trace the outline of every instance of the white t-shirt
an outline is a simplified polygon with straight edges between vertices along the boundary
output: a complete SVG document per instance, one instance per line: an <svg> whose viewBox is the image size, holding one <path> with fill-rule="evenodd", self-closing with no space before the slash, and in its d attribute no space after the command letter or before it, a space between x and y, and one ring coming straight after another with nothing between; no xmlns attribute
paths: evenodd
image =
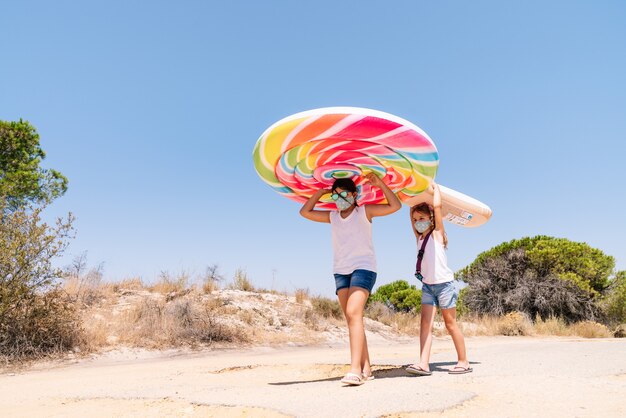
<svg viewBox="0 0 626 418"><path fill-rule="evenodd" d="M442 243L438 242L432 234L427 242L421 266L421 273L423 277L423 283L430 284L439 284L448 282L454 280L454 274L447 264L447 258L446 251ZM423 242L423 240L419 238L417 245L418 252L420 250Z"/></svg>
<svg viewBox="0 0 626 418"><path fill-rule="evenodd" d="M339 211L334 211L330 212L331 231L334 257L333 264L333 272L340 274L349 274L358 269L364 269L376 272L376 261L372 238L372 224L367 218L366 211L364 207L357 206L347 218L342 218Z"/></svg>

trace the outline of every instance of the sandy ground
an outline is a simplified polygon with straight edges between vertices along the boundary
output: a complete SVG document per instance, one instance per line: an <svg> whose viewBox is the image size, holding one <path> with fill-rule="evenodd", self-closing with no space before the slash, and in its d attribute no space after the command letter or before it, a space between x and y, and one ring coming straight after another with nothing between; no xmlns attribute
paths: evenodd
<svg viewBox="0 0 626 418"><path fill-rule="evenodd" d="M448 375L447 368L454 364L455 355L451 339L444 337L435 339L432 360L433 376L417 377L407 375L402 366L415 361L419 343L415 340L399 342L373 338L370 349L375 366L375 379L359 387L345 387L338 381L347 369L348 345L205 351L201 353L176 354L171 352L151 353L132 351L119 351L71 364L40 364L28 371L0 374L0 417L64 416L119 417L189 417L204 416L247 417L251 416L346 417L431 417L435 416L466 417L626 417L626 339L593 339L505 337L475 337L466 339L474 372L466 375Z"/></svg>

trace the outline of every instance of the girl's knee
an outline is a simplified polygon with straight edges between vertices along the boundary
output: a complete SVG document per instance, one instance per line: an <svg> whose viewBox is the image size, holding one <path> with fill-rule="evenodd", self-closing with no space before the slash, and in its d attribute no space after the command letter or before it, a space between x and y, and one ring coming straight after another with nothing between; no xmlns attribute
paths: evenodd
<svg viewBox="0 0 626 418"><path fill-rule="evenodd" d="M356 320L362 320L363 314L363 310L357 307L352 307L348 306L345 312L345 316L349 323L350 322Z"/></svg>
<svg viewBox="0 0 626 418"><path fill-rule="evenodd" d="M457 326L456 321L451 321L453 322L446 322L445 325L448 332L449 333L451 333L457 330Z"/></svg>

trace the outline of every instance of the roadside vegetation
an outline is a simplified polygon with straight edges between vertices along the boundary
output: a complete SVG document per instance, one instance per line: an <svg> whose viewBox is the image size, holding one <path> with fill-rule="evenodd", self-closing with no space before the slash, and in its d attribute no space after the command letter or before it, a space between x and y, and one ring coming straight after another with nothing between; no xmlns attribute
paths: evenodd
<svg viewBox="0 0 626 418"><path fill-rule="evenodd" d="M122 347L160 349L279 344L309 344L346 336L343 314L336 299L310 295L309 289L296 289L292 294L257 288L245 270L237 269L229 280L213 264L200 274L163 272L149 284L135 277L114 283L105 280L103 265L88 266L87 253L80 254L65 269L54 267L74 235L74 216L70 213L50 224L43 221L42 214L51 202L65 193L69 182L60 172L39 166L45 155L39 144L39 136L29 122L0 122L0 362L5 364L73 353L85 354ZM509 241L482 253L468 266L457 273L457 278L467 285L462 291L456 308L465 335L620 337L626 336L626 271L615 272L614 258L586 244L545 236L535 236ZM421 293L414 279L397 281L377 287L365 308L368 321L378 321L391 332L418 336ZM435 325L435 335L445 335L445 328L439 317Z"/></svg>

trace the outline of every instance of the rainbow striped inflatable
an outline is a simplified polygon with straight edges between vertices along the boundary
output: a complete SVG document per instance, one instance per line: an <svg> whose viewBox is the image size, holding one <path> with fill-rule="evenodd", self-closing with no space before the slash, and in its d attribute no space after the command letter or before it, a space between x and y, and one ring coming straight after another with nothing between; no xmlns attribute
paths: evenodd
<svg viewBox="0 0 626 418"><path fill-rule="evenodd" d="M439 158L435 145L428 135L417 126L399 117L371 109L348 107L333 107L312 110L296 114L283 119L270 126L259 138L253 150L254 165L259 176L277 192L292 200L303 203L320 188L329 188L336 178L352 178L358 186L359 204L385 203L384 194L377 188L371 187L363 176L370 172L375 172L404 203L425 190L436 175ZM335 204L327 194L317 203L317 208L336 209Z"/></svg>

